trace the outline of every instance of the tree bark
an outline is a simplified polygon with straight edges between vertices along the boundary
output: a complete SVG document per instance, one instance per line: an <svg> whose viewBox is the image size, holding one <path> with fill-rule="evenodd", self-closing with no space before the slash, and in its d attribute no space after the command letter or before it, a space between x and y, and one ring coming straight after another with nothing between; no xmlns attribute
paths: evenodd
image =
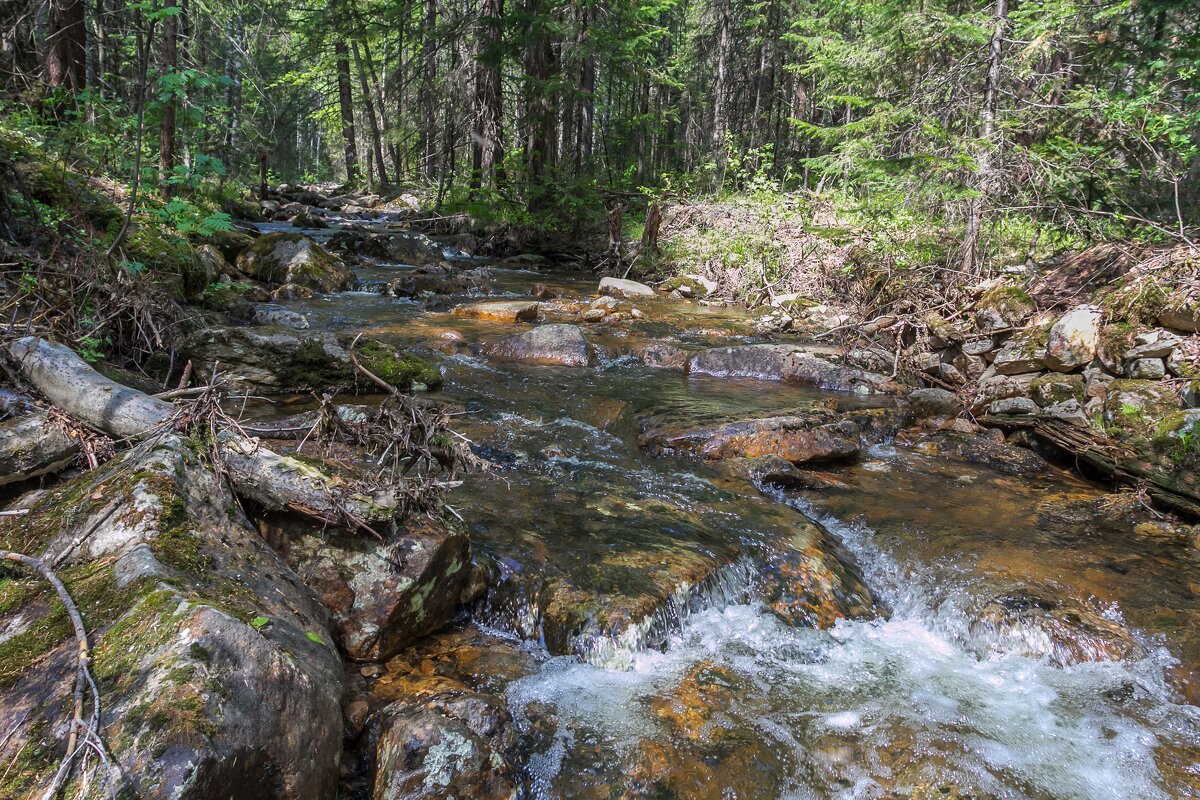
<svg viewBox="0 0 1200 800"><path fill-rule="evenodd" d="M41 412L0 422L0 486L57 472L71 464L79 453L79 443L70 436L45 413Z"/></svg>
<svg viewBox="0 0 1200 800"><path fill-rule="evenodd" d="M51 0L48 11L44 62L46 83L49 87L75 92L85 89L86 69L86 36L84 0Z"/></svg>
<svg viewBox="0 0 1200 800"><path fill-rule="evenodd" d="M500 166L503 156L502 131L502 56L500 42L504 0L481 0L479 46L476 56L475 87L475 128L473 132L473 188L484 186L497 186L501 183Z"/></svg>
<svg viewBox="0 0 1200 800"><path fill-rule="evenodd" d="M162 108L159 135L159 163L160 185L163 192L168 195L173 193L175 186L171 181L176 163L176 137L177 93L173 88ZM163 77L175 75L178 68L178 15L174 13L164 15L162 30L161 73ZM176 0L165 0L164 9L177 9Z"/></svg>
<svg viewBox="0 0 1200 800"><path fill-rule="evenodd" d="M421 91L422 96L421 100L423 119L421 129L422 156L424 161L424 173L427 180L431 182L437 178L437 142L435 85L437 73L437 54L435 38L437 19L437 0L425 0L425 16L422 47L422 59L423 67Z"/></svg>
<svg viewBox="0 0 1200 800"><path fill-rule="evenodd" d="M591 50L589 29L590 23L590 10L586 5L581 8L579 46L584 52L580 68L580 91L577 153L578 161L576 170L578 176L589 172L593 149L596 81L596 56Z"/></svg>
<svg viewBox="0 0 1200 800"><path fill-rule="evenodd" d="M989 68L986 81L976 175L977 183L977 196L971 202L968 212L964 241L963 270L968 273L977 272L980 263L979 244L983 214L993 178L993 153L996 148L995 141L998 88L1001 73L1004 35L1007 26L1008 0L994 0L994 24L990 47Z"/></svg>
<svg viewBox="0 0 1200 800"><path fill-rule="evenodd" d="M352 48L356 69L358 73L365 111L369 125L375 165L381 186L385 186L389 183L385 167L380 128L375 111L375 106L369 86L367 76L357 43L353 43Z"/></svg>
<svg viewBox="0 0 1200 800"><path fill-rule="evenodd" d="M352 91L349 61L349 49L344 38L338 38L335 43L336 66L339 106L344 147L343 153L347 184L356 184L358 180L357 155L357 148L352 101Z"/></svg>

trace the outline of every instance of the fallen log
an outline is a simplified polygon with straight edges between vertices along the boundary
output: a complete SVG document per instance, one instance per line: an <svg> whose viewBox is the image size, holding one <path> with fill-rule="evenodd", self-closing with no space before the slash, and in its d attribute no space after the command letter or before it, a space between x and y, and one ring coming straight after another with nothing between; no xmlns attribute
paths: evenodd
<svg viewBox="0 0 1200 800"><path fill-rule="evenodd" d="M1183 513L1194 518L1200 518L1200 485L1195 474L1188 470L1172 469L1162 464L1156 456L1112 439L1099 430L1058 418L1035 414L1031 415L991 415L978 418L981 425L1009 430L1023 429L1073 455L1082 462L1119 482L1144 488L1151 499L1163 506Z"/></svg>
<svg viewBox="0 0 1200 800"><path fill-rule="evenodd" d="M8 348L11 361L20 374L52 404L92 428L118 439L138 439L165 421L175 411L172 404L110 380L96 371L69 348L37 337L24 337L13 342Z"/></svg>
<svg viewBox="0 0 1200 800"><path fill-rule="evenodd" d="M0 486L55 473L70 465L79 453L79 442L52 420L49 414L40 412L0 422Z"/></svg>
<svg viewBox="0 0 1200 800"><path fill-rule="evenodd" d="M335 525L374 531L372 526L392 522L403 499L397 491L385 490L368 495L337 476L330 474L312 462L278 454L230 427L217 433L216 450L235 493L273 510L285 509ZM107 435L133 441L145 440L174 429L177 406L105 378L68 348L37 337L26 337L13 342L7 351L11 362L25 380L64 413Z"/></svg>

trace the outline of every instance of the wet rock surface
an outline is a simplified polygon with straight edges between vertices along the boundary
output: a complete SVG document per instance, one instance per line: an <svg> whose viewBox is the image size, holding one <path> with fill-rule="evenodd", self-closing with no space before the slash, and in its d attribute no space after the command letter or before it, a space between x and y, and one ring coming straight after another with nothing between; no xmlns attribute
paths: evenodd
<svg viewBox="0 0 1200 800"><path fill-rule="evenodd" d="M502 361L519 362L533 364L581 367L590 365L595 357L593 349L577 326L560 324L543 324L526 333L514 334L484 348L484 352L491 358Z"/></svg>
<svg viewBox="0 0 1200 800"><path fill-rule="evenodd" d="M795 464L847 461L856 458L859 452L856 427L852 423L836 420L834 415L823 410L814 410L806 414L729 422L710 427L683 429L676 427L651 427L639 436L639 445L654 454L673 453L692 453L708 459L752 458L773 455Z"/></svg>
<svg viewBox="0 0 1200 800"><path fill-rule="evenodd" d="M760 344L706 350L694 356L688 365L691 373L718 377L751 378L802 383L826 390L859 394L892 393L897 389L896 384L886 377L833 362L834 353L816 352L803 346Z"/></svg>

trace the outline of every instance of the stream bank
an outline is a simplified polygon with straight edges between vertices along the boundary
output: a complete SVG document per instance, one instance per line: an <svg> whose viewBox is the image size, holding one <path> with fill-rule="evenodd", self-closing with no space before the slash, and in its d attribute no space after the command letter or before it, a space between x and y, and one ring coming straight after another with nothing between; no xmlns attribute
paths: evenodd
<svg viewBox="0 0 1200 800"><path fill-rule="evenodd" d="M140 573L169 620L148 626L163 635L104 674L113 749L142 780L139 796L165 796L180 786L268 787L277 796L328 797L336 780L346 797L555 797L642 796L873 796L1185 797L1197 792L1197 669L1196 531L1184 522L1156 518L1131 495L1113 495L963 416L952 393L905 389L886 365L767 331L744 309L563 271L549 258L473 258L453 245L344 205L312 219L256 224L258 258L226 261L228 300L252 325L211 317L181 353L204 373L223 366L231 395L224 407L286 459L300 442L280 435L280 421L312 418L321 394L368 383L348 365L360 333L385 355L391 381L407 390L433 388L491 473L467 476L443 496L451 511L405 528L386 548L252 499L238 505L223 483L187 484L204 470L182 441L124 457L138 481L178 475L155 496L89 473L67 482L38 509L73 508L67 543L84 534L106 544L92 558L157 559ZM97 601L98 638L122 643L144 602L138 594ZM53 762L30 761L33 738L13 717L23 796ZM145 521L138 535L91 532L106 497L138 505L104 519ZM21 598L5 606L5 630L31 632L50 611ZM52 721L45 698L65 696L20 680L3 691ZM258 702L263 709L249 739L230 739L231 713ZM164 692L195 693L185 716L163 720L154 703ZM24 521L5 520L5 541L52 551L53 542L21 539ZM371 413L381 398L353 398L337 408L341 419ZM253 703L221 683L235 678L258 688ZM220 619L224 629L198 627L188 613ZM242 752L246 773L220 766ZM324 259L322 241L352 274ZM363 458L342 450L333 458L352 465ZM180 534L179 517L200 522Z"/></svg>

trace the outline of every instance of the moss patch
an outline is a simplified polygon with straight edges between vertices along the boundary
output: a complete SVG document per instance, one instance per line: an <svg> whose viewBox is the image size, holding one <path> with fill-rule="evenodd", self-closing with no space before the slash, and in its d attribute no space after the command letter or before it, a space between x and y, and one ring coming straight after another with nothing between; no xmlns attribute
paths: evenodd
<svg viewBox="0 0 1200 800"><path fill-rule="evenodd" d="M1002 319L1010 324L1014 324L1033 312L1035 308L1034 304L1028 293L1023 288L1009 284L1000 284L985 291L977 303L976 310L992 310Z"/></svg>
<svg viewBox="0 0 1200 800"><path fill-rule="evenodd" d="M143 264L152 280L177 300L183 300L200 295L207 286L207 275L189 244L183 238L164 235L151 222L143 220L130 229L123 244L128 260Z"/></svg>
<svg viewBox="0 0 1200 800"><path fill-rule="evenodd" d="M364 368L402 391L438 388L443 380L440 372L430 364L414 356L399 353L386 346L374 341L367 341L360 344L356 352Z"/></svg>
<svg viewBox="0 0 1200 800"><path fill-rule="evenodd" d="M278 375L281 386L298 389L308 388L318 390L350 385L353 380L351 365L329 356L320 340L313 339L305 339L287 364L281 365Z"/></svg>
<svg viewBox="0 0 1200 800"><path fill-rule="evenodd" d="M1085 385L1082 375L1067 375L1050 373L1035 378L1029 388L1030 397L1042 407L1066 401L1072 399L1082 402L1084 397Z"/></svg>

